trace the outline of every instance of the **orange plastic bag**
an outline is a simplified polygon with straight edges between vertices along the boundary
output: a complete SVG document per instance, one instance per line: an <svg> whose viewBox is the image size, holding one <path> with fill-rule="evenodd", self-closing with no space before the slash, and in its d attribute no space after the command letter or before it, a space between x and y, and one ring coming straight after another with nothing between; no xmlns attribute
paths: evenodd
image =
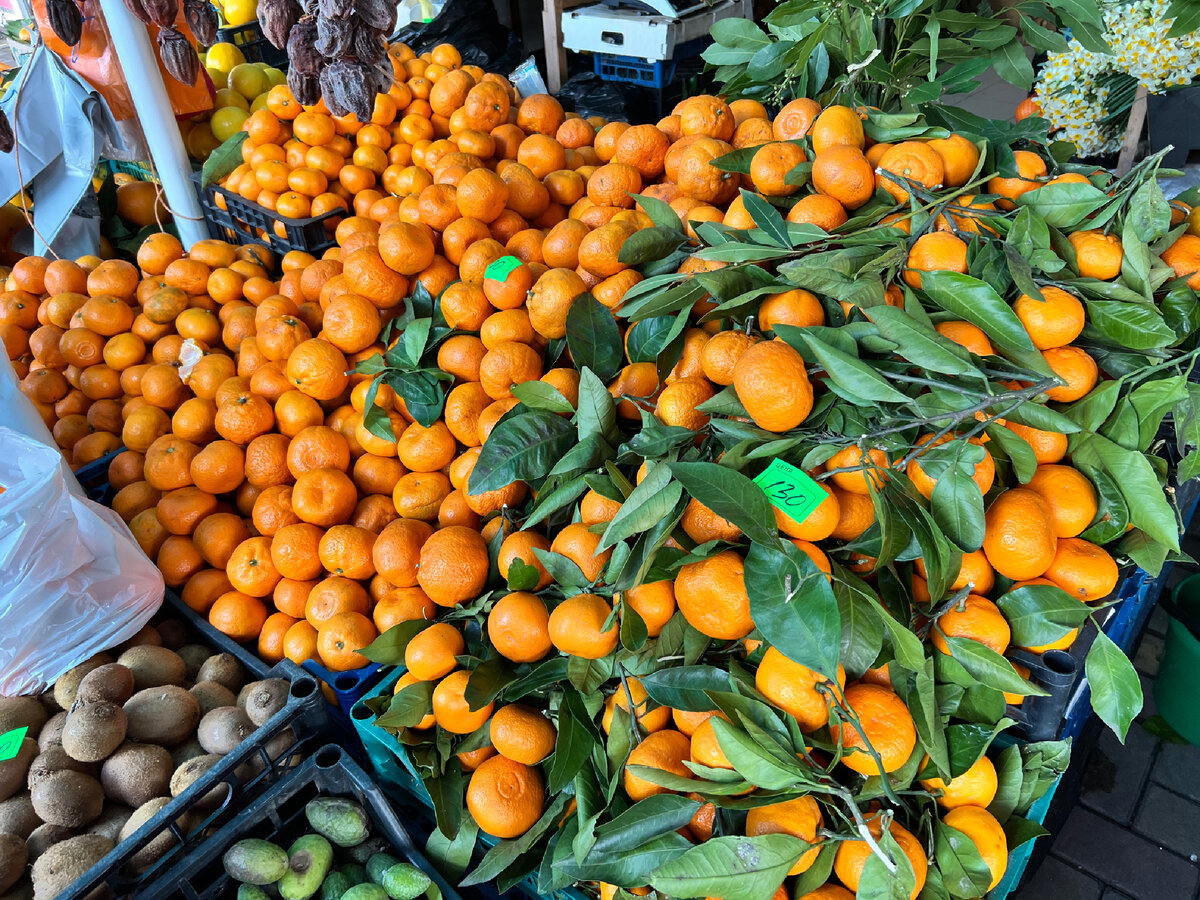
<svg viewBox="0 0 1200 900"><path fill-rule="evenodd" d="M82 35L78 46L70 47L57 37L49 26L45 0L32 0L35 16L41 36L48 48L57 54L67 66L89 82L107 101L115 119L122 120L134 117L134 109L122 69L111 41L98 0L82 0L80 5L83 16ZM187 116L212 109L215 95L207 78L202 75L193 86L183 85L164 71L161 59L157 58L157 27L153 25L145 26L156 49L156 60L176 116ZM197 42L186 25L181 2L175 25L194 46Z"/></svg>

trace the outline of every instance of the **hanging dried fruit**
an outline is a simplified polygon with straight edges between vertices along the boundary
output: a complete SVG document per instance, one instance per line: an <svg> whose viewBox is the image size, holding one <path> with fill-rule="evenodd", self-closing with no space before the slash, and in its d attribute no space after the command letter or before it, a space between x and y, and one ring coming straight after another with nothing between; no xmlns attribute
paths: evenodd
<svg viewBox="0 0 1200 900"><path fill-rule="evenodd" d="M54 33L68 46L73 46L79 42L82 34L82 15L74 0L47 0L47 12L50 26Z"/></svg>
<svg viewBox="0 0 1200 900"><path fill-rule="evenodd" d="M199 59L195 49L184 35L172 28L163 28L158 34L159 51L164 67L173 78L186 85L194 85L199 75Z"/></svg>
<svg viewBox="0 0 1200 900"><path fill-rule="evenodd" d="M288 35L287 52L291 71L296 71L300 74L314 76L319 75L323 62L321 55L314 47L318 35L316 22L306 17L292 27Z"/></svg>
<svg viewBox="0 0 1200 900"><path fill-rule="evenodd" d="M205 46L209 46L216 42L219 24L218 14L214 6L207 0L184 0L184 12L188 27L199 42Z"/></svg>
<svg viewBox="0 0 1200 900"><path fill-rule="evenodd" d="M284 49L287 45L290 31L299 21L303 14L303 10L297 0L260 0L258 7L258 19L264 34L272 45L279 49Z"/></svg>
<svg viewBox="0 0 1200 900"><path fill-rule="evenodd" d="M161 28L169 28L174 25L179 13L179 5L178 0L141 0L149 17L151 22Z"/></svg>

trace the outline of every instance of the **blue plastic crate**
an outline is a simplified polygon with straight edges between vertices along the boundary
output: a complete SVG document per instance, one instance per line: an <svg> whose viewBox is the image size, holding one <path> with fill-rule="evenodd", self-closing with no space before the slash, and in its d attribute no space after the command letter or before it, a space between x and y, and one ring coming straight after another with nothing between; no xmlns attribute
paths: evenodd
<svg viewBox="0 0 1200 900"><path fill-rule="evenodd" d="M637 57L599 53L593 54L594 72L604 80L634 84L658 90L665 89L674 79L678 63L698 57L712 41L707 35L677 45L672 59L653 61Z"/></svg>

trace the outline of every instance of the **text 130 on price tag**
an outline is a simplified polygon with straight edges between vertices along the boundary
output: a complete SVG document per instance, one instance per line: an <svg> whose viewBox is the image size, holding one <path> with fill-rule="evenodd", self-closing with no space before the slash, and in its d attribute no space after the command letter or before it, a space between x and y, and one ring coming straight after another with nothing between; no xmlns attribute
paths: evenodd
<svg viewBox="0 0 1200 900"><path fill-rule="evenodd" d="M514 256L504 256L494 261L487 266L485 270L485 278L497 281L505 281L511 272L522 264L521 260Z"/></svg>
<svg viewBox="0 0 1200 900"><path fill-rule="evenodd" d="M753 480L764 492L771 503L797 522L803 522L828 496L825 490L801 469L777 458Z"/></svg>

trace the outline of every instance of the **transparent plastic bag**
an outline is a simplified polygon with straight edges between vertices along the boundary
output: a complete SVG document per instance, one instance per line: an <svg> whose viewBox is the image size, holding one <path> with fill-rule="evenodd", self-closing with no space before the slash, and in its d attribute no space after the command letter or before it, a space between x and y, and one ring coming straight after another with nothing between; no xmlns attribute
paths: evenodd
<svg viewBox="0 0 1200 900"><path fill-rule="evenodd" d="M152 616L161 604L164 587L161 573L143 553L118 515L86 499L58 450L22 432L0 425L0 648L0 696L39 692L76 664L133 636ZM0 378L0 401L11 407L27 400L4 395L12 384L11 378Z"/></svg>

